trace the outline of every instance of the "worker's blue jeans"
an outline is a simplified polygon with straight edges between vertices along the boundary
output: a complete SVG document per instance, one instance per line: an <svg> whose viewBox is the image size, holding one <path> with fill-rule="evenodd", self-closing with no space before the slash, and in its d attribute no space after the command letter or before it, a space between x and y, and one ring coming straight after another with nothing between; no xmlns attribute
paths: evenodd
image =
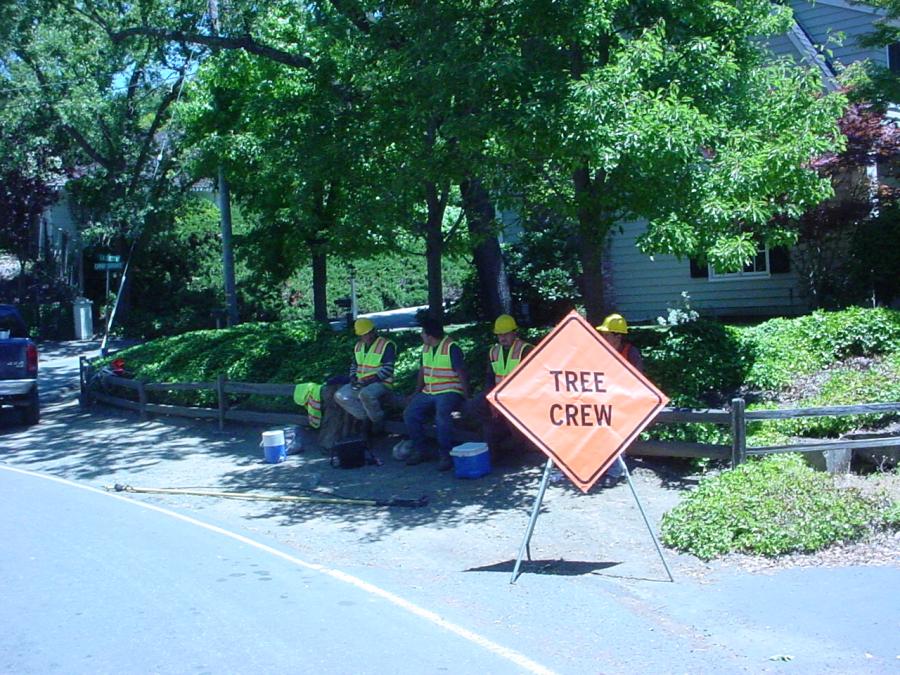
<svg viewBox="0 0 900 675"><path fill-rule="evenodd" d="M404 421L412 446L421 452L425 451L426 436L424 428L425 422L429 416L434 415L437 439L441 455L448 456L454 444L454 438L451 414L462 406L464 399L462 395L453 392L438 394L426 394L418 391L413 397L408 404L404 412Z"/></svg>

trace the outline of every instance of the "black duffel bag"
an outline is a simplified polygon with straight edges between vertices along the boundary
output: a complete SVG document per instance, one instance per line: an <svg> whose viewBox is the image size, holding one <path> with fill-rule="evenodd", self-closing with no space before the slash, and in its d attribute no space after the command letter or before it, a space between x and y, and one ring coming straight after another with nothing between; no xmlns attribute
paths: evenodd
<svg viewBox="0 0 900 675"><path fill-rule="evenodd" d="M331 463L333 467L345 469L359 468L369 463L376 463L368 448L365 439L359 438L353 438L337 442L332 448Z"/></svg>

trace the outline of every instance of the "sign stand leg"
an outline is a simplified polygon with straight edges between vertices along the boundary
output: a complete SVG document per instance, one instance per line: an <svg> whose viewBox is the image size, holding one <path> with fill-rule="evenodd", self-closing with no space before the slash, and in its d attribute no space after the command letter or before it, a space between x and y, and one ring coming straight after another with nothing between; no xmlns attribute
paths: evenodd
<svg viewBox="0 0 900 675"><path fill-rule="evenodd" d="M636 492L632 482L630 473L623 459L621 454L617 457L617 461L624 472L630 489L652 539L661 560L671 583L675 581L655 535Z"/></svg>
<svg viewBox="0 0 900 675"><path fill-rule="evenodd" d="M541 481L538 494L523 541L516 560L510 581L510 585L516 582L523 555L527 549L530 561L530 539L532 535L549 480L550 474L553 467L553 463L552 459L548 458Z"/></svg>

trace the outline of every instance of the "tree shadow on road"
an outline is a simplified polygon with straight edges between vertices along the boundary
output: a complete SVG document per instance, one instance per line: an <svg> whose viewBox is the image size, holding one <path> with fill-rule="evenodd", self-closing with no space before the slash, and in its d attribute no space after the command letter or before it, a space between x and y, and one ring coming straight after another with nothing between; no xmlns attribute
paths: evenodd
<svg viewBox="0 0 900 675"><path fill-rule="evenodd" d="M156 418L142 422L136 413L98 407L83 411L73 400L48 407L42 423L32 428L4 425L0 429L0 461L100 486L117 483L148 487L200 488L268 495L333 495L368 500L428 498L428 506L411 508L313 503L267 502L242 503L229 511L251 521L273 520L283 526L301 525L313 521L362 543L382 541L401 531L425 528L439 536L458 537L457 532L478 532L478 537L503 541L503 546L515 545L535 503L545 459L539 452L525 455L476 480L456 479L451 472L438 472L433 461L409 467L389 455L394 439L384 439L375 450L383 465L344 470L331 467L328 457L312 450L290 456L281 464L265 464L259 443L263 427L229 425L223 433L209 421ZM597 528L620 519L619 512L633 518L634 502L624 486L583 494L567 482L550 486L541 511L559 513L561 536L574 540L565 528L570 522L585 534L585 545L603 535ZM655 490L663 499L657 506L648 492L662 483L649 471L635 479L652 510L661 513L678 496L673 489ZM209 503L210 497L186 497L178 502L191 508ZM465 547L470 543L463 539L456 544Z"/></svg>

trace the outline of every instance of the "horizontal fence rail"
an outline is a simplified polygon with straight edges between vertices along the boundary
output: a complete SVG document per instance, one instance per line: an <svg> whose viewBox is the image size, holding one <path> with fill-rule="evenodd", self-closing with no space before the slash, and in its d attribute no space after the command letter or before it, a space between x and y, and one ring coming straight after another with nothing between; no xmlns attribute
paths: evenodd
<svg viewBox="0 0 900 675"><path fill-rule="evenodd" d="M892 402L888 403L880 403L862 404L850 406L830 406L810 408L802 408L767 410L758 410L747 412L745 416L747 420L771 420L807 417L839 416L869 414L881 414L893 412L900 412L900 402Z"/></svg>
<svg viewBox="0 0 900 675"><path fill-rule="evenodd" d="M213 382L155 383L108 374L97 370L88 359L80 357L81 399L87 405L95 401L136 411L145 419L148 413L218 420L220 430L227 421L260 424L278 424L308 426L308 417L302 413L283 413L236 409L228 406L227 394L236 394L278 397L292 397L295 384L233 382L221 375ZM782 420L807 417L862 415L900 413L900 402L862 404L858 405L745 411L745 399L734 398L731 409L702 409L664 408L654 420L654 424L702 423L731 427L732 445L676 441L637 440L628 449L629 455L655 457L704 458L731 461L732 466L739 466L747 457L790 452L825 452L880 448L900 447L900 435L894 434L877 438L809 440L792 444L748 448L746 444L746 426L748 422ZM148 402L147 392L205 391L216 391L218 408L210 408ZM110 390L119 387L137 392L138 401L113 395ZM387 431L401 434L406 431L403 423L390 421L386 426ZM467 440L474 440L474 432L463 432Z"/></svg>

